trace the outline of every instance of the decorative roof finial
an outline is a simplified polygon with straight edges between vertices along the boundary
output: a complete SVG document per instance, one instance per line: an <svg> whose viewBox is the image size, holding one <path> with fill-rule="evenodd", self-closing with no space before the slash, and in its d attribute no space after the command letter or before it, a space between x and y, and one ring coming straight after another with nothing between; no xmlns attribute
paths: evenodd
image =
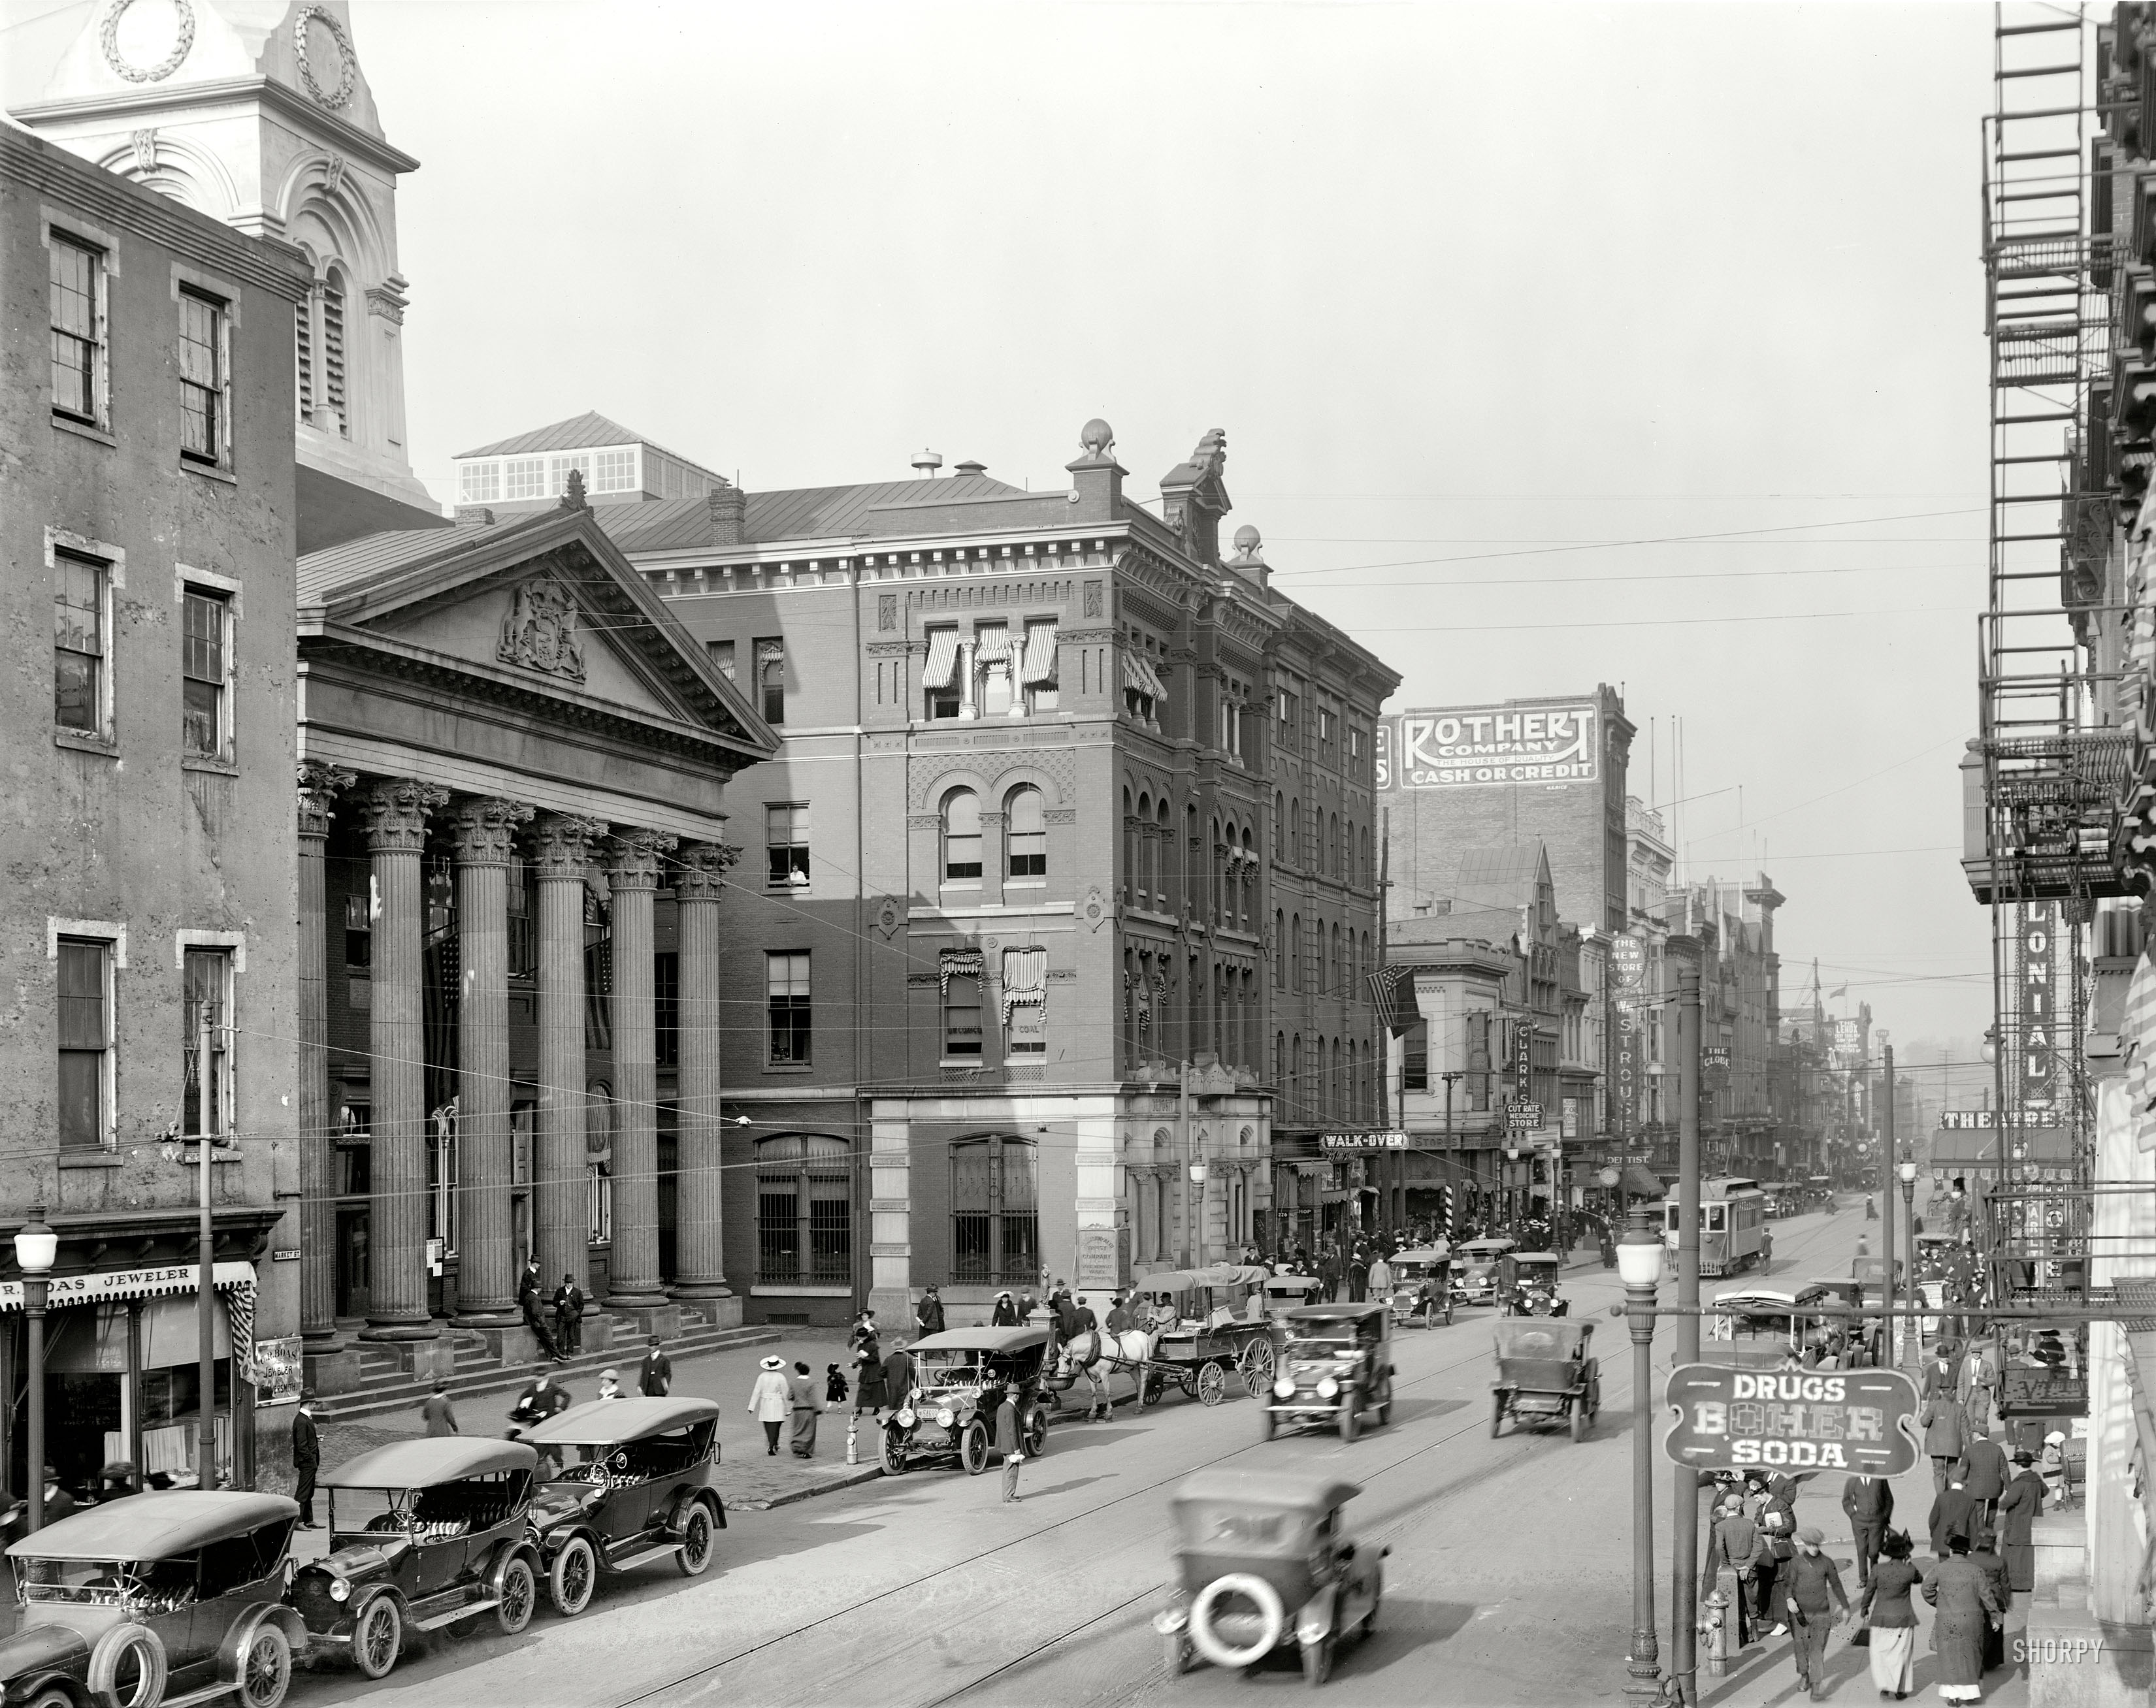
<svg viewBox="0 0 2156 1708"><path fill-rule="evenodd" d="M1254 526L1245 524L1236 530L1233 541L1235 554L1234 564L1243 567L1258 567L1265 565L1260 531Z"/></svg>
<svg viewBox="0 0 2156 1708"><path fill-rule="evenodd" d="M565 491L560 501L560 507L565 510L581 510L588 509L584 478L582 469L572 467L569 471Z"/></svg>
<svg viewBox="0 0 2156 1708"><path fill-rule="evenodd" d="M1100 418L1092 418L1081 428L1081 449L1088 457L1097 460L1108 458L1112 453L1114 444L1113 432L1108 423Z"/></svg>

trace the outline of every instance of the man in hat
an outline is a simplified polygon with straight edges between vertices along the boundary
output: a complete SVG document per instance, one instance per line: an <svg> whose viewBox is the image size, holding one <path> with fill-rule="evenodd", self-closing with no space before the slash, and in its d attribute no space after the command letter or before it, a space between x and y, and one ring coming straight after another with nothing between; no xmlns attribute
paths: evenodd
<svg viewBox="0 0 2156 1708"><path fill-rule="evenodd" d="M1002 1290L997 1293L992 1313L991 1326L1017 1326L1021 1321L1012 1295L1009 1290Z"/></svg>
<svg viewBox="0 0 2156 1708"><path fill-rule="evenodd" d="M1948 1554L1950 1541L1958 1537L1967 1542L1973 1531L1975 1521L1975 1504L1964 1484L1958 1478L1949 1482L1936 1498L1929 1516L1930 1540L1935 1556L1943 1559Z"/></svg>
<svg viewBox="0 0 2156 1708"><path fill-rule="evenodd" d="M581 1323L588 1296L572 1272L565 1272L553 1295L557 1344L564 1353L581 1352Z"/></svg>
<svg viewBox="0 0 2156 1708"><path fill-rule="evenodd" d="M1834 1625L1848 1618L1851 1609L1835 1563L1822 1552L1823 1531L1807 1526L1796 1531L1794 1555L1781 1572L1780 1587L1794 1634L1794 1659L1799 1681L1814 1700L1825 1700L1825 1661L1827 1639Z"/></svg>
<svg viewBox="0 0 2156 1708"><path fill-rule="evenodd" d="M647 1348L639 1367L638 1390L645 1397L665 1397L670 1393L672 1373L670 1361L662 1349L660 1336L654 1332L648 1337Z"/></svg>
<svg viewBox="0 0 2156 1708"><path fill-rule="evenodd" d="M528 1261L520 1281L517 1298L525 1324L546 1356L557 1363L567 1361L545 1322L541 1308L541 1291L539 1269L536 1260Z"/></svg>
<svg viewBox="0 0 2156 1708"><path fill-rule="evenodd" d="M449 1398L446 1382L438 1379L433 1382L429 1398L423 1404L422 1417L424 1434L429 1438L451 1436L460 1433Z"/></svg>
<svg viewBox="0 0 2156 1708"><path fill-rule="evenodd" d="M925 1290L924 1295L915 1310L920 1332L923 1336L944 1332L946 1328L944 1309L937 1285L931 1284Z"/></svg>
<svg viewBox="0 0 2156 1708"><path fill-rule="evenodd" d="M1925 1432L1924 1449L1933 1465L1935 1490L1943 1490L1953 1477L1968 1448L1969 1435L1964 1414L1950 1387L1927 1400L1918 1419Z"/></svg>
<svg viewBox="0 0 2156 1708"><path fill-rule="evenodd" d="M317 1529L312 1510L312 1502L321 1459L319 1430L312 1413L316 1397L312 1390L305 1390L302 1393L292 1424L291 1450L295 1478L295 1498L300 1507L301 1529Z"/></svg>
<svg viewBox="0 0 2156 1708"><path fill-rule="evenodd" d="M892 1341L891 1350L884 1357L881 1371L883 1392L888 1406L895 1410L905 1406L914 1385L913 1361L906 1351L907 1341L902 1336Z"/></svg>
<svg viewBox="0 0 2156 1708"><path fill-rule="evenodd" d="M1008 1384L1003 1389L995 1418L995 1449L1003 1455L1002 1499L1005 1504L1018 1504L1023 1499L1018 1493L1019 1470L1024 1461L1023 1441L1014 1390Z"/></svg>
<svg viewBox="0 0 2156 1708"><path fill-rule="evenodd" d="M1984 1526L1994 1524L1995 1505L2004 1493L2011 1474L2005 1449L1989 1434L1972 1433L1960 1469L1963 1484L1974 1504L1977 1520Z"/></svg>
<svg viewBox="0 0 2156 1708"><path fill-rule="evenodd" d="M1866 1584L1880 1554L1894 1508L1892 1485L1883 1477L1861 1474L1848 1476L1841 1496L1841 1506L1849 1518L1856 1555L1860 1587Z"/></svg>
<svg viewBox="0 0 2156 1708"><path fill-rule="evenodd" d="M752 1388L747 1408L762 1427L767 1441L767 1456L777 1456L780 1428L788 1421L792 1408L792 1390L785 1374L786 1361L776 1354L765 1356L760 1362L760 1372Z"/></svg>

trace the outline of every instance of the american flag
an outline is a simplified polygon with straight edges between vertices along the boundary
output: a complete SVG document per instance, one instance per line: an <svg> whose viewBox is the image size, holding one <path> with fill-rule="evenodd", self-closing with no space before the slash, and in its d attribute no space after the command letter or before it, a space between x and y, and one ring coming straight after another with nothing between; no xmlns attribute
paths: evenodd
<svg viewBox="0 0 2156 1708"><path fill-rule="evenodd" d="M1413 982L1413 968L1404 965L1384 967L1368 976L1368 987L1382 1022L1394 1037L1404 1034L1420 1018Z"/></svg>

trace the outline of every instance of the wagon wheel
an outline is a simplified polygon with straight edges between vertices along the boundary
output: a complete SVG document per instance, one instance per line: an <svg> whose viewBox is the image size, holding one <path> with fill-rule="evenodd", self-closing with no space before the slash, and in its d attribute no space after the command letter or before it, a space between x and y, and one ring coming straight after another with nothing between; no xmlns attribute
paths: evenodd
<svg viewBox="0 0 2156 1708"><path fill-rule="evenodd" d="M1241 1369L1247 1389L1253 1396L1260 1396L1270 1385L1276 1369L1274 1349L1269 1338L1252 1340L1245 1348L1240 1359Z"/></svg>
<svg viewBox="0 0 2156 1708"><path fill-rule="evenodd" d="M1162 1372L1149 1369L1142 1376L1139 1403L1140 1408L1160 1403L1165 1391L1166 1377Z"/></svg>
<svg viewBox="0 0 2156 1708"><path fill-rule="evenodd" d="M1224 1364L1216 1360L1209 1360L1200 1366L1196 1377L1196 1392L1201 1403L1208 1407L1217 1406L1224 1396L1226 1380Z"/></svg>

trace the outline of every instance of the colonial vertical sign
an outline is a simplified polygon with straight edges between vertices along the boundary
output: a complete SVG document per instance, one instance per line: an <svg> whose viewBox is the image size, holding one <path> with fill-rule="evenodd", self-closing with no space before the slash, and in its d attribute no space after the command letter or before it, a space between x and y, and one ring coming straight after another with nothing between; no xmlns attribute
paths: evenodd
<svg viewBox="0 0 2156 1708"><path fill-rule="evenodd" d="M2048 901L2022 904L2017 949L2019 968L2020 1035L2018 1059L2020 1085L2018 1103L2024 1110L2051 1107L2056 1093L2056 1056L2055 1028L2057 962L2055 905Z"/></svg>

